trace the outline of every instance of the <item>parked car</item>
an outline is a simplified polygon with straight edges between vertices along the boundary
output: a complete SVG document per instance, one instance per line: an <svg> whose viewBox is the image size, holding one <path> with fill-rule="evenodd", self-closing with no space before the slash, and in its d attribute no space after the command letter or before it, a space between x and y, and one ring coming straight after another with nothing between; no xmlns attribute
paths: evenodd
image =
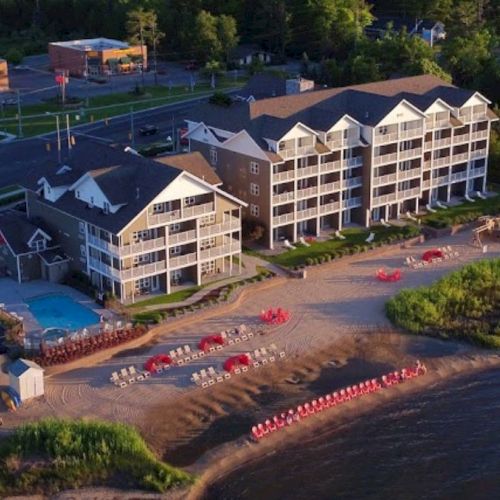
<svg viewBox="0 0 500 500"><path fill-rule="evenodd" d="M155 135L158 131L158 127L155 125L147 124L140 128L139 131L140 135L144 136Z"/></svg>

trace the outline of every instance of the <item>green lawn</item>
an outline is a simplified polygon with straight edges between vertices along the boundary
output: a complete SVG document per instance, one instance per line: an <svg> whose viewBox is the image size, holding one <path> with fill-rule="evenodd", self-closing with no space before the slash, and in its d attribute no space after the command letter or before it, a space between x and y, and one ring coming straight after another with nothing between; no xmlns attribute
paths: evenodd
<svg viewBox="0 0 500 500"><path fill-rule="evenodd" d="M7 193L14 192L20 189L20 186L16 185L12 185L1 188L0 189L0 195L9 194Z"/></svg>
<svg viewBox="0 0 500 500"><path fill-rule="evenodd" d="M61 126L65 125L66 113L70 118L70 125L73 126L107 119L119 115L128 113L132 105L134 111L143 110L188 99L210 95L213 91L208 83L201 83L195 86L194 92L190 92L189 88L185 86L176 86L169 90L166 86L146 87L144 95L139 96L129 92L117 93L89 98L89 106L74 107L64 110L59 104L51 102L22 106L22 115L23 135L26 137L54 131L56 127L56 118L48 113L60 113L64 122ZM18 133L18 118L16 106L6 107L4 117L0 117L0 131L16 134ZM227 79L220 79L217 84L217 90L221 90L242 86L244 82L241 78L237 81ZM84 101L84 94L79 96Z"/></svg>
<svg viewBox="0 0 500 500"><path fill-rule="evenodd" d="M194 287L183 289L173 293L169 294L165 294L153 297L152 298L137 302L127 307L130 308L142 308L148 306L167 304L169 304L183 301L190 297L197 292L202 289L202 286L194 286Z"/></svg>
<svg viewBox="0 0 500 500"><path fill-rule="evenodd" d="M417 235L419 231L415 226L408 225L403 228L394 226L388 228L381 226L376 226L370 229L358 228L350 228L342 230L342 234L347 238L344 240L340 240L334 237L326 241L313 242L309 247L303 246L299 246L294 250L289 250L278 255L270 257L265 257L273 263L287 267L294 267L306 264L306 260L310 258L314 259L333 252L350 249L357 246L368 245L365 241L370 232L374 232L375 236L373 243L387 242L390 238L394 238L397 234Z"/></svg>

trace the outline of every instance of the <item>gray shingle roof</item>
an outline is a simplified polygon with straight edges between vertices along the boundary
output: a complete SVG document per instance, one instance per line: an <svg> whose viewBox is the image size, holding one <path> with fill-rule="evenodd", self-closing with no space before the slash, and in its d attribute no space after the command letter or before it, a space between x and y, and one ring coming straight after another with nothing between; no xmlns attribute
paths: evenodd
<svg viewBox="0 0 500 500"><path fill-rule="evenodd" d="M39 228L30 222L22 215L11 212L0 213L0 231L14 253L16 255L34 252L28 245L28 242Z"/></svg>

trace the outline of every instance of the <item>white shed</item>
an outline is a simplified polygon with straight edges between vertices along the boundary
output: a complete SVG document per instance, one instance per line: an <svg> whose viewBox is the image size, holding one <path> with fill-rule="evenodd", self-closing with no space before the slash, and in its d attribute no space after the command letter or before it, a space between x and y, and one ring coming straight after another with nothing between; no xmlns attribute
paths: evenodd
<svg viewBox="0 0 500 500"><path fill-rule="evenodd" d="M44 394L44 369L34 362L20 358L14 362L9 367L9 386L16 391L20 398L21 402L25 401L32 398L40 396Z"/></svg>

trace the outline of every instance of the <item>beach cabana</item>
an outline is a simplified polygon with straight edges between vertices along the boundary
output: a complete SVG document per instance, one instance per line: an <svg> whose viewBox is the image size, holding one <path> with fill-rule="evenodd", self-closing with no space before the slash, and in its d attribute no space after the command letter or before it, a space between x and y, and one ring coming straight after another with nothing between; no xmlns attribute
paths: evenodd
<svg viewBox="0 0 500 500"><path fill-rule="evenodd" d="M32 361L20 358L9 366L9 386L16 392L19 397L21 402L40 396L44 394L44 370L36 363Z"/></svg>

